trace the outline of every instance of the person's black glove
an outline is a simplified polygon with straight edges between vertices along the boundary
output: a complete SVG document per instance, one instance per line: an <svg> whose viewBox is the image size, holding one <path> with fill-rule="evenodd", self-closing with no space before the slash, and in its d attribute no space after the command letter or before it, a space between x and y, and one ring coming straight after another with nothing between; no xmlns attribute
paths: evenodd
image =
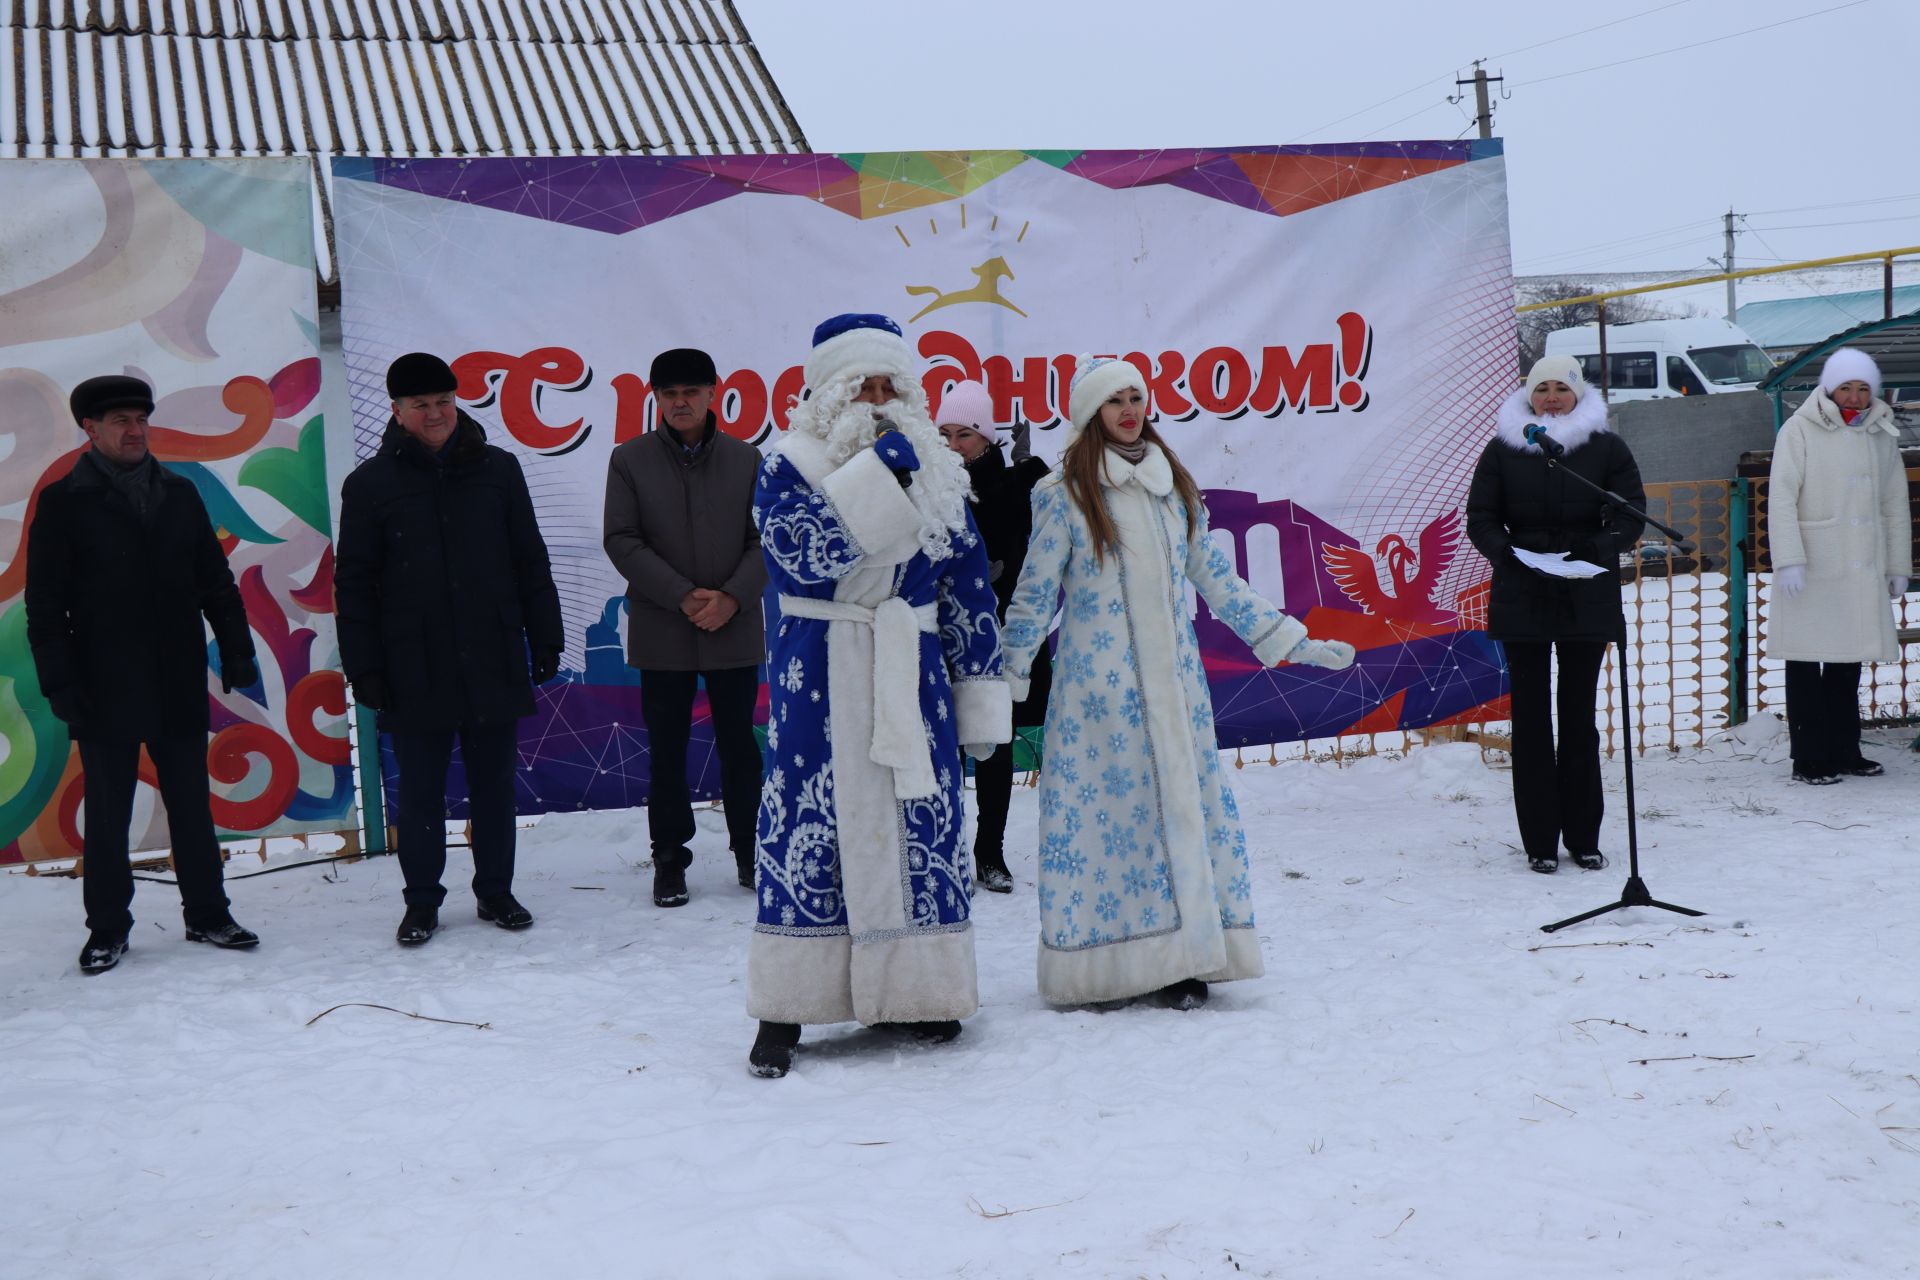
<svg viewBox="0 0 1920 1280"><path fill-rule="evenodd" d="M562 650L548 646L536 646L532 653L532 682L536 685L542 685L557 676Z"/></svg>
<svg viewBox="0 0 1920 1280"><path fill-rule="evenodd" d="M259 681L260 675L257 663L253 656L249 655L230 661L223 659L221 666L221 675L223 692L232 692L235 688L244 689L249 688Z"/></svg>
<svg viewBox="0 0 1920 1280"><path fill-rule="evenodd" d="M88 700L81 690L69 688L47 695L47 702L56 717L70 726L80 726L87 720Z"/></svg>
<svg viewBox="0 0 1920 1280"><path fill-rule="evenodd" d="M383 677L377 674L367 674L354 681L352 685L355 702L360 706L366 707L378 712L386 709L389 704L388 692Z"/></svg>

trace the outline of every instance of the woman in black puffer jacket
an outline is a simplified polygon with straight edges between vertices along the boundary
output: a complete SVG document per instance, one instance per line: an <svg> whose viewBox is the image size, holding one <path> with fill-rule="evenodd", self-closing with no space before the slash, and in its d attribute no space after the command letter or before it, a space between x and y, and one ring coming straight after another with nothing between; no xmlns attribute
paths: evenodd
<svg viewBox="0 0 1920 1280"><path fill-rule="evenodd" d="M1636 462L1624 441L1610 431L1605 401L1584 383L1579 364L1567 356L1540 359L1498 411L1496 435L1480 455L1466 504L1468 537L1493 566L1488 632L1503 647L1511 686L1513 789L1523 848L1533 872L1555 872L1561 842L1582 869L1599 869L1607 864L1597 845L1603 806L1595 709L1598 675L1608 647L1622 633L1618 557L1636 544L1644 522L1620 513L1578 482L1550 467L1541 445L1526 440L1526 428L1536 423L1565 450L1559 465L1644 508L1644 493ZM1516 549L1553 554L1603 567L1605 573L1583 578L1556 577L1526 566L1514 555ZM1558 650L1558 700L1549 697L1551 657ZM1552 714L1557 700L1560 740L1556 751Z"/></svg>
<svg viewBox="0 0 1920 1280"><path fill-rule="evenodd" d="M1050 470L1043 461L1029 456L1008 464L999 445L1000 424L996 422L989 391L980 382L953 383L944 394L936 420L948 446L964 458L973 488L973 512L990 560L998 618L1003 624L1011 596L1020 576L1032 525L1031 496L1033 488ZM1013 770L1013 747L1003 742L989 758L974 765L978 818L974 849L976 881L984 888L997 893L1010 893L1014 884L1004 856L1004 830L1010 802ZM1051 680L1050 654L1044 644L1036 655L1028 697L1015 706L1012 719L1016 728L1040 725L1044 720Z"/></svg>

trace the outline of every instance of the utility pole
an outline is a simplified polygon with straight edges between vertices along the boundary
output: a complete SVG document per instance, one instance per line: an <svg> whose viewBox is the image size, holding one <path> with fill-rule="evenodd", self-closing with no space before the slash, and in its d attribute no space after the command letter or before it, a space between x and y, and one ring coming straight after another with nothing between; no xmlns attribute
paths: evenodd
<svg viewBox="0 0 1920 1280"><path fill-rule="evenodd" d="M1478 127L1478 136L1482 139L1491 139L1493 135L1492 127L1493 107L1489 92L1489 83L1503 83L1503 76L1488 76L1483 69L1484 59L1476 59L1473 64L1474 74L1471 80L1456 78L1456 85L1463 87L1469 84L1474 85L1477 108L1475 122ZM1449 98L1449 102L1458 103L1464 99L1464 94L1458 94Z"/></svg>
<svg viewBox="0 0 1920 1280"><path fill-rule="evenodd" d="M1734 271L1735 237L1734 222L1736 215L1730 207L1724 217L1724 230L1725 242L1723 270L1730 275ZM1729 323L1736 323L1737 306L1736 299L1736 282L1730 278L1726 280L1726 318Z"/></svg>

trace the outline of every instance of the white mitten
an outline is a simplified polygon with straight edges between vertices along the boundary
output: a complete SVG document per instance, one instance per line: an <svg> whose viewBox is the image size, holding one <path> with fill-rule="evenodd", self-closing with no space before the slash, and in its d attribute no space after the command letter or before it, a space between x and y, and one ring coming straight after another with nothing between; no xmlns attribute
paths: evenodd
<svg viewBox="0 0 1920 1280"><path fill-rule="evenodd" d="M1795 565L1781 568L1776 568L1774 572L1774 586L1787 600L1795 599L1805 588L1805 565Z"/></svg>
<svg viewBox="0 0 1920 1280"><path fill-rule="evenodd" d="M1330 670L1339 670L1350 666L1355 658L1355 648L1346 642L1316 640L1309 638L1304 639L1285 655L1284 661L1299 664L1311 665Z"/></svg>
<svg viewBox="0 0 1920 1280"><path fill-rule="evenodd" d="M1910 584L1908 576L1890 575L1887 580L1889 594L1892 599L1898 600L1906 594Z"/></svg>
<svg viewBox="0 0 1920 1280"><path fill-rule="evenodd" d="M963 745L963 752L977 761L984 761L990 758L996 749L996 744L990 743L978 743Z"/></svg>

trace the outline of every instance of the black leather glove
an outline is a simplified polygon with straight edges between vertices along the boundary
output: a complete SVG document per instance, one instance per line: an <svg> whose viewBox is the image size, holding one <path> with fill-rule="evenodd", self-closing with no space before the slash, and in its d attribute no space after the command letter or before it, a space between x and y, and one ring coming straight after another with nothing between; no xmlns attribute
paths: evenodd
<svg viewBox="0 0 1920 1280"><path fill-rule="evenodd" d="M77 689L68 688L46 696L49 705L56 717L70 726L79 726L87 720L88 701L84 693Z"/></svg>
<svg viewBox="0 0 1920 1280"><path fill-rule="evenodd" d="M562 650L548 646L536 646L532 653L532 682L536 685L541 685L551 680L558 674Z"/></svg>
<svg viewBox="0 0 1920 1280"><path fill-rule="evenodd" d="M221 675L223 692L232 692L235 688L243 689L251 687L259 681L260 675L257 663L253 656L249 655L230 661L223 659Z"/></svg>
<svg viewBox="0 0 1920 1280"><path fill-rule="evenodd" d="M375 674L367 674L352 683L352 687L355 701L358 705L372 709L377 712L387 709L389 704L388 691L382 676Z"/></svg>

